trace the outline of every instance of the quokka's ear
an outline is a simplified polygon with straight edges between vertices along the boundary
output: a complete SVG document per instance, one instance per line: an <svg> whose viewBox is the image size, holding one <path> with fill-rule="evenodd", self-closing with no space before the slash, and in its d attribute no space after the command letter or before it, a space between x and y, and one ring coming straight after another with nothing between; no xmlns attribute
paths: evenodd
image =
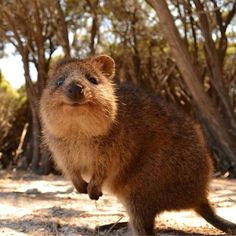
<svg viewBox="0 0 236 236"><path fill-rule="evenodd" d="M92 64L93 62L98 68L105 76L109 78L113 78L113 77L115 73L115 63L113 59L110 56L106 55L100 55L93 57L90 59Z"/></svg>

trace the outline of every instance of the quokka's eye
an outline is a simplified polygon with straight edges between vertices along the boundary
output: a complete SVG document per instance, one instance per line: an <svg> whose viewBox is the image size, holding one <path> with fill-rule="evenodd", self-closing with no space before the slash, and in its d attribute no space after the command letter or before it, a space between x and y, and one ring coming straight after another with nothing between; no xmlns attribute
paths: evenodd
<svg viewBox="0 0 236 236"><path fill-rule="evenodd" d="M56 86L58 86L58 87L62 85L63 85L63 84L65 80L65 76L60 76L56 81Z"/></svg>
<svg viewBox="0 0 236 236"><path fill-rule="evenodd" d="M88 81L93 84L97 85L98 83L97 79L96 78L91 76L92 77L88 77Z"/></svg>

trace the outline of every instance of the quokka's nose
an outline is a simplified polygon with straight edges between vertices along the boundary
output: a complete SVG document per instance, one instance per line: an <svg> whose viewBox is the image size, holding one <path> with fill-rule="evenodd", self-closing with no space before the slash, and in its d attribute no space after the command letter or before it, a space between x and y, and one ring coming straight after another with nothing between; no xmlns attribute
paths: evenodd
<svg viewBox="0 0 236 236"><path fill-rule="evenodd" d="M67 95L70 99L77 100L82 98L83 96L83 86L79 84L73 83L69 85L67 89Z"/></svg>

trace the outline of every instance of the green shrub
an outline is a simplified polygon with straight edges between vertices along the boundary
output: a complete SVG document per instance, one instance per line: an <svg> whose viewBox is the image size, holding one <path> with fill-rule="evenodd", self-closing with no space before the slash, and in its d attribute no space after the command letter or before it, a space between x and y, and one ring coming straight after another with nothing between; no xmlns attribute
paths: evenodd
<svg viewBox="0 0 236 236"><path fill-rule="evenodd" d="M14 90L10 85L3 77L0 72L0 132L0 167L7 167L12 161L15 155L15 152L19 143L20 138L22 130L26 121L27 106L25 93L23 87L19 90Z"/></svg>

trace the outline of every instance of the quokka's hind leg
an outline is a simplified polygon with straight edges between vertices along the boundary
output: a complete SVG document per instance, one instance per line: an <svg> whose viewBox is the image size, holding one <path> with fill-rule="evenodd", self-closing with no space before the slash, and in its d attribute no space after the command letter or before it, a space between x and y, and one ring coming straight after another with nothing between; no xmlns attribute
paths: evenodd
<svg viewBox="0 0 236 236"><path fill-rule="evenodd" d="M144 201L142 201L139 197L135 198L131 199L130 199L128 207L128 213L130 217L129 227L131 228L132 234L133 235L137 236L142 235L154 235L154 221L156 213L153 206Z"/></svg>
<svg viewBox="0 0 236 236"><path fill-rule="evenodd" d="M207 199L205 202L201 204L196 208L195 209L198 214L204 218L204 219L215 227L227 233L229 233L233 235L236 235L236 224L233 223L224 219L217 215L216 214L213 208L208 201Z"/></svg>
<svg viewBox="0 0 236 236"><path fill-rule="evenodd" d="M154 235L154 218L156 217L145 216L142 214L138 212L135 213L137 214L130 215L130 226L132 234L133 235L137 236L142 235Z"/></svg>

